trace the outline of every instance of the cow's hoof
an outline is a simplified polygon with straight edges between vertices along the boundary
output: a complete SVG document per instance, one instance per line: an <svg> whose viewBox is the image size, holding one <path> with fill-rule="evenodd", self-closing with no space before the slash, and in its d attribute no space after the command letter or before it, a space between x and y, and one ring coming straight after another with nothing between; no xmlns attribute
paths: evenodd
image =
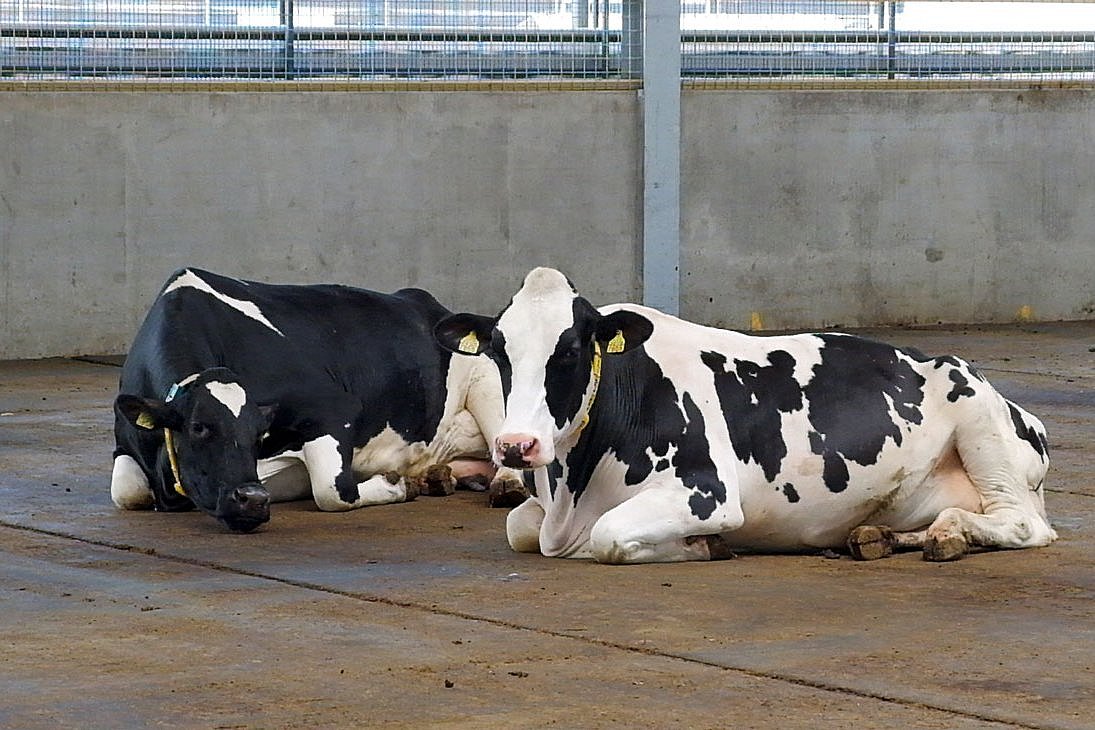
<svg viewBox="0 0 1095 730"><path fill-rule="evenodd" d="M726 540L719 535L706 535L702 537L706 542L709 553L709 560L723 560L734 559L738 557L731 549Z"/></svg>
<svg viewBox="0 0 1095 730"><path fill-rule="evenodd" d="M890 528L883 526L864 525L854 528L850 533L846 543L849 552L854 559L862 561L876 560L889 556L893 553L895 545L895 539Z"/></svg>
<svg viewBox="0 0 1095 730"><path fill-rule="evenodd" d="M508 479L492 482L488 491L488 505L493 508L512 508L520 505L530 496L522 483L516 480Z"/></svg>
<svg viewBox="0 0 1095 730"><path fill-rule="evenodd" d="M489 478L483 474L473 474L458 479L455 487L459 490L464 490L476 492L486 492L489 488Z"/></svg>
<svg viewBox="0 0 1095 730"><path fill-rule="evenodd" d="M953 535L941 538L935 538L930 536L926 539L923 550L923 560L934 562L943 562L956 560L964 556L968 551L968 544L964 538L958 535Z"/></svg>
<svg viewBox="0 0 1095 730"><path fill-rule="evenodd" d="M456 488L456 481L449 466L444 464L435 464L427 469L423 482L422 494L428 496L447 496L453 494Z"/></svg>

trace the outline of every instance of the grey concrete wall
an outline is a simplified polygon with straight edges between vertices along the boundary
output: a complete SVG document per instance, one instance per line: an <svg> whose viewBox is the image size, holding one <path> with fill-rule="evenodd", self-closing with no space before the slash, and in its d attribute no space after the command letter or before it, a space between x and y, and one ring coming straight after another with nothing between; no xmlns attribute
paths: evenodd
<svg viewBox="0 0 1095 730"><path fill-rule="evenodd" d="M1095 95L1089 91L704 92L685 95L683 108L682 253L684 316L740 329L751 325L755 314L767 328L910 323L1011 321L1024 316L1047 320L1091 318L1095 313Z"/></svg>
<svg viewBox="0 0 1095 730"><path fill-rule="evenodd" d="M333 281L388 291L411 285L427 288L449 307L494 313L508 300L531 265L548 264L575 271L597 301L632 299L639 295L641 142L636 93L586 93L74 93L0 93L0 359L124 351L157 290L175 267L193 265L244 278L281 282Z"/></svg>
<svg viewBox="0 0 1095 730"><path fill-rule="evenodd" d="M429 289L450 307L490 313L503 304L531 265L563 267L595 303L641 298L641 109L635 92L621 92L0 93L0 359L124 351L152 297L173 268L191 264L246 278L287 282L338 281L387 291L412 284ZM694 320L734 327L816 327L914 322L1009 321L1022 314L1046 320L1095 317L1095 94L1083 91L841 92L702 92L686 92L682 105L682 314Z"/></svg>

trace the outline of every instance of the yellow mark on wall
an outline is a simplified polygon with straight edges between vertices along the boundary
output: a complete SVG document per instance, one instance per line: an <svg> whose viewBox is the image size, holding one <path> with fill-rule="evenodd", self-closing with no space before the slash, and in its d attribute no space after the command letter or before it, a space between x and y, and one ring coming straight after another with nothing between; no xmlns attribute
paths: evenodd
<svg viewBox="0 0 1095 730"><path fill-rule="evenodd" d="M1030 322L1033 318L1033 311L1031 305L1023 305L1018 310L1016 314L1016 319L1021 322Z"/></svg>
<svg viewBox="0 0 1095 730"><path fill-rule="evenodd" d="M755 311L751 313L750 329L755 331L759 331L764 329L763 321L760 313Z"/></svg>

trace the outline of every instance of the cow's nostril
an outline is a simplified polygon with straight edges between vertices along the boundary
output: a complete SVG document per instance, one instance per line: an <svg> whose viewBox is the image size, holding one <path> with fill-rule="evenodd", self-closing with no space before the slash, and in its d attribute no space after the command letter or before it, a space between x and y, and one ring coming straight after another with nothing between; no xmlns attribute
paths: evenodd
<svg viewBox="0 0 1095 730"><path fill-rule="evenodd" d="M269 494L263 487L256 485L246 485L236 488L235 493L236 501L241 508L252 509L258 509L268 506L269 502Z"/></svg>
<svg viewBox="0 0 1095 730"><path fill-rule="evenodd" d="M515 468L526 467L534 461L539 454L539 442L537 438L524 434L508 436L501 436L496 441L496 449L502 464Z"/></svg>

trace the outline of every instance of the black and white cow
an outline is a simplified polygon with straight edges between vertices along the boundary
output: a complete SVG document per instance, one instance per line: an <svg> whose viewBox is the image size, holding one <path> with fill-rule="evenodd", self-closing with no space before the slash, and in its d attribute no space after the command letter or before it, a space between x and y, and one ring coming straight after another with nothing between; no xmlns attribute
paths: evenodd
<svg viewBox="0 0 1095 730"><path fill-rule="evenodd" d="M848 546L858 558L880 557L900 547L922 547L927 560L960 558L969 545L1012 548L1043 546L1057 538L1045 515L1043 486L1048 464L1045 430L1036 418L1005 399L969 364L955 357L932 358L855 336L824 334L760 337L696 325L638 305L621 304L595 309L558 270L534 269L497 319L465 314L445 318L435 329L439 341L457 352L489 354L499 366L506 398L505 421L493 447L495 463L530 470L535 496L508 514L507 533L512 549L560 557L591 557L606 563L700 560L730 556L734 550L799 551Z"/></svg>
<svg viewBox="0 0 1095 730"><path fill-rule="evenodd" d="M480 471L493 476L489 444L501 425L503 410L498 370L488 358L454 358L432 337L433 324L450 313L427 292L413 288L385 294L337 285L275 285L243 281L195 269L183 269L170 277L139 329L123 368L115 408L116 451L110 491L119 508L200 509L215 516L232 530L246 532L269 520L269 502L312 496L321 510L338 511L414 498L407 481L420 478L431 466L451 463L456 478ZM520 476L507 469L494 478L514 482Z"/></svg>

